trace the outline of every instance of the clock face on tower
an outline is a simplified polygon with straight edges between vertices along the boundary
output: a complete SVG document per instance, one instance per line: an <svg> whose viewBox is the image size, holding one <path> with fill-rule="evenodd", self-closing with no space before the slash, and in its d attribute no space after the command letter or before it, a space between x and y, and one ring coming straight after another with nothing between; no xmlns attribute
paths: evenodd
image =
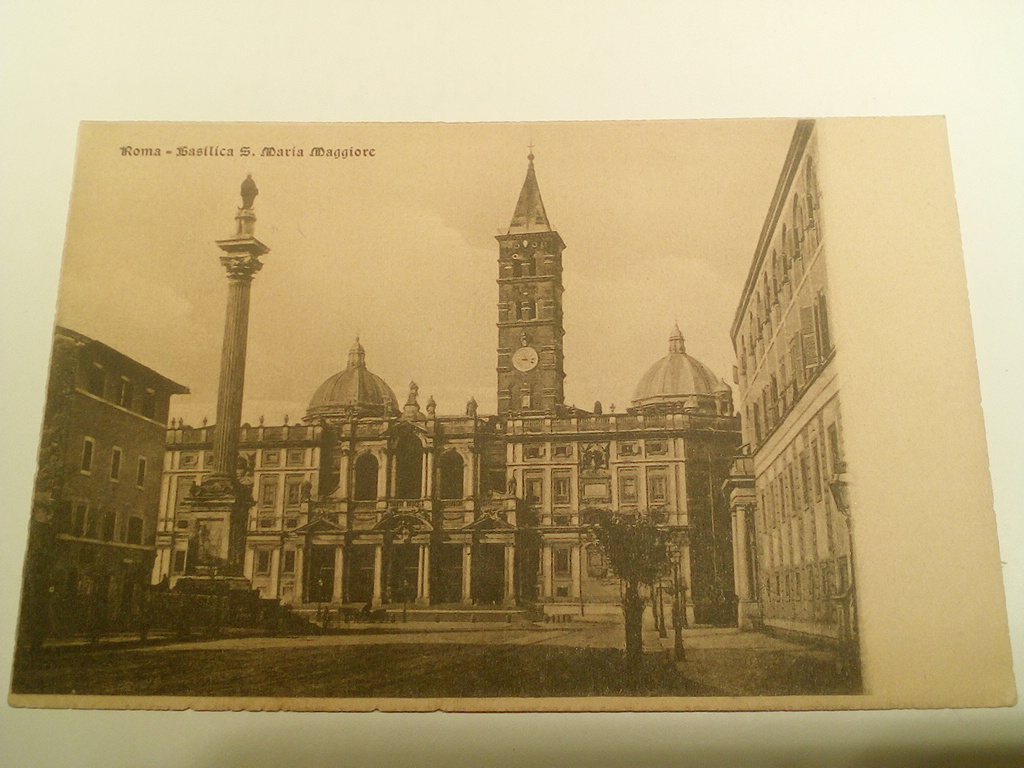
<svg viewBox="0 0 1024 768"><path fill-rule="evenodd" d="M539 358L537 351L533 347L527 346L523 346L514 352L512 358L512 362L515 368L522 372L527 372L533 369L537 366Z"/></svg>

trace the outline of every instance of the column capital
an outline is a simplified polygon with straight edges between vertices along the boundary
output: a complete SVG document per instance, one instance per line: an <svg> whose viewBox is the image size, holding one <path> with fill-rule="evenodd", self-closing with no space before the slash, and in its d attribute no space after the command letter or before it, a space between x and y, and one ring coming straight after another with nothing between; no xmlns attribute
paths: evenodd
<svg viewBox="0 0 1024 768"><path fill-rule="evenodd" d="M240 254L232 253L219 258L226 270L229 280L242 281L251 281L257 272L264 266L259 260L258 255L251 253Z"/></svg>

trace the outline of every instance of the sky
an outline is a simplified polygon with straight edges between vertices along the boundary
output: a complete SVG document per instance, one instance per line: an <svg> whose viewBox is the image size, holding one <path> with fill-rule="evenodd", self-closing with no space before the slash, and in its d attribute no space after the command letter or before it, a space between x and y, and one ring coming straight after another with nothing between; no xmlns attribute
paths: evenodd
<svg viewBox="0 0 1024 768"><path fill-rule="evenodd" d="M412 380L419 385L421 404L433 395L440 414L461 413L472 395L486 414L496 409L497 234L507 230L526 172L530 143L548 219L567 244L563 257L566 402L590 409L596 399L625 410L644 371L667 353L669 333L678 321L689 352L731 385L734 359L729 328L795 124L791 119L551 123L367 124L85 123L81 128L56 321L114 347L192 390L172 401L171 416L193 424L214 419L227 284L215 240L233 235L240 182L251 172L260 190L255 203L257 237L270 248L252 288L243 422L299 420L319 383L342 368L357 333L366 349L368 369L386 380L403 403ZM373 156L313 157L310 148L373 150ZM124 154L121 147L161 149L161 156ZM261 156L264 146L296 151L282 156ZM197 149L207 154L179 154L178 147Z"/></svg>

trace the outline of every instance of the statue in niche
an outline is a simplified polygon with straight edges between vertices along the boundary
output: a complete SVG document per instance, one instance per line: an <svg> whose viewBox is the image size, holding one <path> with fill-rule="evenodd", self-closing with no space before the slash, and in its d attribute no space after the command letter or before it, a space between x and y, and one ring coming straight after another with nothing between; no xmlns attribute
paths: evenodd
<svg viewBox="0 0 1024 768"><path fill-rule="evenodd" d="M605 450L601 446L593 445L586 448L581 457L581 465L584 472L598 472L607 468L607 458Z"/></svg>

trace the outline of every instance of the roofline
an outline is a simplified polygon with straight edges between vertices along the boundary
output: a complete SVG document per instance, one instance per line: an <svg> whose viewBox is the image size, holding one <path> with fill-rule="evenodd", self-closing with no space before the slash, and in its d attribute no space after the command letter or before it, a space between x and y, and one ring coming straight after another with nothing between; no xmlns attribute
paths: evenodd
<svg viewBox="0 0 1024 768"><path fill-rule="evenodd" d="M780 216L785 208L789 192L815 124L814 119L800 119L797 123L789 148L786 159L764 222L730 331L730 336L734 344L744 313L754 289L759 272L776 229Z"/></svg>
<svg viewBox="0 0 1024 768"><path fill-rule="evenodd" d="M117 356L140 368L165 384L168 388L172 390L171 394L192 394L189 388L159 373L135 359L124 353L104 343L61 325L56 325L54 335L62 335L70 338L80 344L92 344Z"/></svg>

